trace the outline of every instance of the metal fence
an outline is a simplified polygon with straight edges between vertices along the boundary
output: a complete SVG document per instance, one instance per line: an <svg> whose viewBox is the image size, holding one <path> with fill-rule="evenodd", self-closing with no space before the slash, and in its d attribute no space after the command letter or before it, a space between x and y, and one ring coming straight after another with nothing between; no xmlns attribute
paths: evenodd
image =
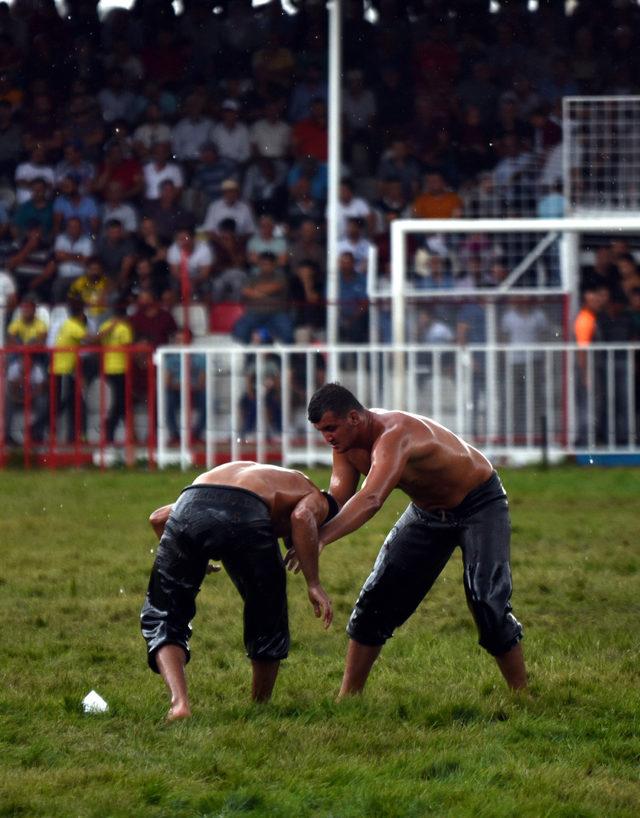
<svg viewBox="0 0 640 818"><path fill-rule="evenodd" d="M315 389L328 380L337 380L352 390L365 405L401 409L431 416L496 458L506 460L553 458L597 452L640 454L640 344L601 344L586 348L564 343L525 345L364 346L324 348L311 347L201 348L169 347L156 350L158 425L156 458L159 465L210 465L234 458L308 466L331 461L331 451L306 419L306 406ZM179 385L167 378L169 368L180 373ZM398 392L405 396L401 406L393 401ZM194 436L195 425L202 433Z"/></svg>

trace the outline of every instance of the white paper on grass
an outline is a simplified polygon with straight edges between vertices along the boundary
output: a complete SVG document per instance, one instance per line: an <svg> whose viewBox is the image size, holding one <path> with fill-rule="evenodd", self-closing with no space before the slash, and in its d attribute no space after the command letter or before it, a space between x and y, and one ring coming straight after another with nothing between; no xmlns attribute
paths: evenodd
<svg viewBox="0 0 640 818"><path fill-rule="evenodd" d="M108 704L95 690L91 690L82 701L83 709L85 713L95 713L106 712L108 709Z"/></svg>

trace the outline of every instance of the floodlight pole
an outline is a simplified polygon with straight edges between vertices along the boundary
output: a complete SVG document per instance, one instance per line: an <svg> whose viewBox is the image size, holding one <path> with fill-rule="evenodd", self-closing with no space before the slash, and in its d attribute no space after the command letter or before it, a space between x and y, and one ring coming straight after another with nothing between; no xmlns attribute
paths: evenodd
<svg viewBox="0 0 640 818"><path fill-rule="evenodd" d="M337 363L335 349L338 339L338 312L339 308L338 263L337 251L338 239L338 199L341 165L341 0L331 0L327 4L329 19L329 68L328 123L328 189L327 212L327 342L330 353L328 364L328 373L330 380L334 380L337 374Z"/></svg>

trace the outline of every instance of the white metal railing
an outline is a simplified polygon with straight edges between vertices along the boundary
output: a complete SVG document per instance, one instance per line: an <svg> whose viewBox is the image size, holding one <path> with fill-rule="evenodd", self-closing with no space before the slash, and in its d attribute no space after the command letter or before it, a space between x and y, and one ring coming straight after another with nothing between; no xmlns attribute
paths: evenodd
<svg viewBox="0 0 640 818"><path fill-rule="evenodd" d="M367 406L401 409L433 417L493 457L507 459L540 459L595 452L626 452L640 455L640 344L602 344L584 348L573 344L549 343L527 346L505 345L434 346L410 345L395 347L382 345L321 347L165 347L157 350L158 464L188 467L196 463L209 466L225 460L247 459L309 466L330 462L331 452L306 418L306 407L311 395L332 374ZM197 421L197 404L205 407L203 441L190 441L191 426ZM168 426L169 401L178 407L178 439L171 442ZM180 359L180 380L171 399L166 378L171 355L173 372ZM399 366L405 386L401 403L394 402L394 383ZM192 375L204 368L205 378L196 384ZM197 389L204 389L204 401L198 401ZM193 356L203 356L195 367Z"/></svg>

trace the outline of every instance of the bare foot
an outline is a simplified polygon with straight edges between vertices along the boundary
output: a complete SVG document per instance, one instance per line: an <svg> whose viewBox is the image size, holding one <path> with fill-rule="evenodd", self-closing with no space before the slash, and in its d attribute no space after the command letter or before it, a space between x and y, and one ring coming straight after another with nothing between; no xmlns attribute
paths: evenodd
<svg viewBox="0 0 640 818"><path fill-rule="evenodd" d="M177 703L171 707L167 715L167 721L171 722L177 720L189 718L191 715L190 707L186 704Z"/></svg>

